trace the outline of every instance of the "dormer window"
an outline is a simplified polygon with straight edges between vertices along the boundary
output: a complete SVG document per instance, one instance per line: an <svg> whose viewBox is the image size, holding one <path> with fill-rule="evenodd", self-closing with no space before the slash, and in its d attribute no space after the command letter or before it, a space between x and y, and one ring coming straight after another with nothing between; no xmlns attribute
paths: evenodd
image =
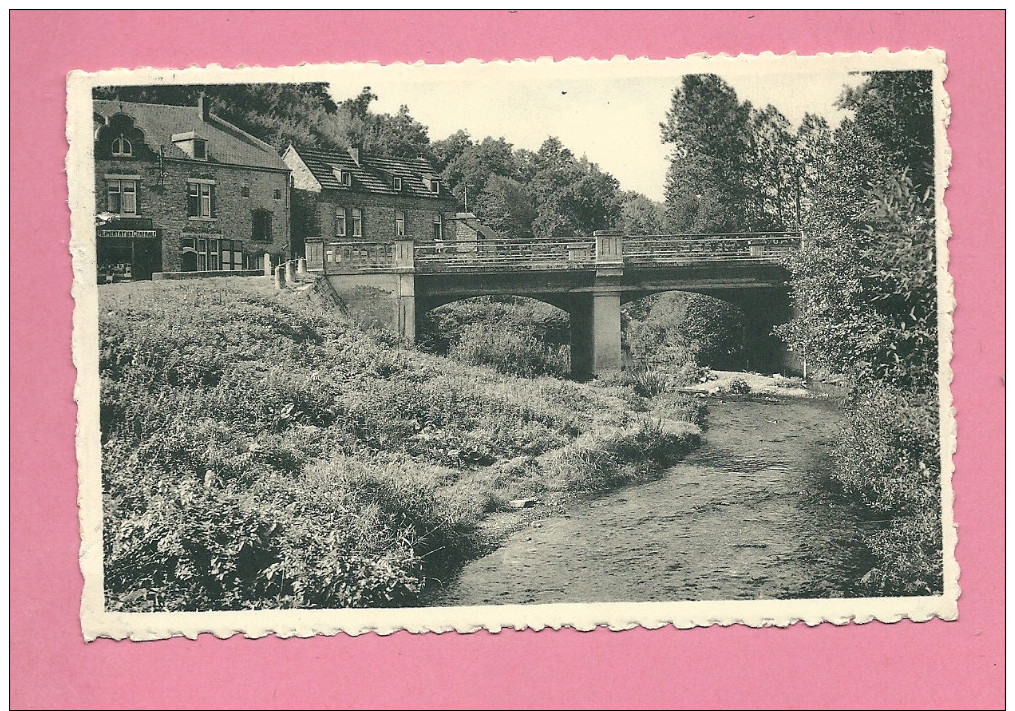
<svg viewBox="0 0 1015 711"><path fill-rule="evenodd" d="M395 191L402 191L402 178L395 175L392 179L392 186Z"/></svg>
<svg viewBox="0 0 1015 711"><path fill-rule="evenodd" d="M193 131L183 133L175 134L171 136L172 143L192 159L205 161L208 157L207 139L202 137Z"/></svg>
<svg viewBox="0 0 1015 711"><path fill-rule="evenodd" d="M352 177L351 172L336 168L333 171L333 172L337 181L344 186L351 186L352 181Z"/></svg>
<svg viewBox="0 0 1015 711"><path fill-rule="evenodd" d="M112 141L112 148L111 152L114 157L128 157L132 156L132 144L121 135Z"/></svg>
<svg viewBox="0 0 1015 711"><path fill-rule="evenodd" d="M441 181L438 179L432 179L430 182L430 188L433 193L439 195L440 193Z"/></svg>

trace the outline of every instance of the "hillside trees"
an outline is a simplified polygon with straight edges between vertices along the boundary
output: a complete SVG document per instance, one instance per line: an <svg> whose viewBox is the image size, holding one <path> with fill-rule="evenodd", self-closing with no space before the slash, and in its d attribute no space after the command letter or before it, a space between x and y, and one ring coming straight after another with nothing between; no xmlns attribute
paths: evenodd
<svg viewBox="0 0 1015 711"><path fill-rule="evenodd" d="M403 104L395 114L377 113L370 112L370 104L379 98L368 85L355 97L343 101L338 107L348 115L346 132L347 140L367 152L391 157L406 158L414 158L419 155L432 158L428 128L412 117L407 106Z"/></svg>
<svg viewBox="0 0 1015 711"><path fill-rule="evenodd" d="M349 141L347 133L350 126L350 116L333 101L324 82L293 84L174 85L158 86L99 87L94 90L94 98L177 105L195 105L199 95L203 92L211 103L213 112L244 130L270 143L279 151L283 150L291 143L329 147L345 147Z"/></svg>
<svg viewBox="0 0 1015 711"><path fill-rule="evenodd" d="M443 166L442 176L454 194L464 203L467 190L469 210L508 238L565 239L581 235L590 236L594 230L615 226L620 216L621 199L617 180L584 157L578 158L556 137L549 137L536 152L515 148L503 138L487 137L474 143L466 132L461 131L433 144L437 164Z"/></svg>
<svg viewBox="0 0 1015 711"><path fill-rule="evenodd" d="M733 88L715 74L684 75L681 86L675 90L664 122L660 124L663 143L671 145L671 165L667 176L665 189L668 219L676 231L687 232L734 231L747 229L753 199L748 181L751 140L750 126L751 108L750 103L740 103Z"/></svg>

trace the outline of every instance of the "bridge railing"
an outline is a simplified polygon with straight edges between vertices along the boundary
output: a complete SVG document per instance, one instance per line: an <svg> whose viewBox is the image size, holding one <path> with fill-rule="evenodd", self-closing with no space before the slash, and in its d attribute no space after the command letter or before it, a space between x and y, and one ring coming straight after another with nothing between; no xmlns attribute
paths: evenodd
<svg viewBox="0 0 1015 711"><path fill-rule="evenodd" d="M766 232L762 233L735 233L692 235L657 235L628 237L623 240L623 255L625 263L635 265L670 264L713 261L766 262L776 261L781 253L798 249L803 241L799 232Z"/></svg>
<svg viewBox="0 0 1015 711"><path fill-rule="evenodd" d="M311 270L321 270L331 274L354 273L391 270L395 265L395 243L390 241L359 241L355 242L306 242L307 268Z"/></svg>
<svg viewBox="0 0 1015 711"><path fill-rule="evenodd" d="M559 269L588 268L595 264L595 240L545 241L502 239L490 239L479 241L422 242L414 245L414 261L416 268L426 271L440 271L479 267L513 269Z"/></svg>
<svg viewBox="0 0 1015 711"><path fill-rule="evenodd" d="M307 269L333 274L345 274L388 271L407 268L429 273L475 269L534 270L586 269L625 264L635 266L667 265L712 262L739 262L776 263L782 253L800 248L803 236L797 232L780 232L627 236L602 231L593 239L547 241L508 239L457 241L413 241L409 239L393 241L324 242L307 241Z"/></svg>

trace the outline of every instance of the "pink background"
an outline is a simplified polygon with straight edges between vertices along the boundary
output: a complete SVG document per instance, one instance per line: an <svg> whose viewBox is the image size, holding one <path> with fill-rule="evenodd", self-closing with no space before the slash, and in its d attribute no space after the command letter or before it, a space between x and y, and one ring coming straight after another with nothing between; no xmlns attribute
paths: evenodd
<svg viewBox="0 0 1015 711"><path fill-rule="evenodd" d="M483 706L892 707L1001 707L1003 684L1003 375L1004 17L1002 12L890 12L542 13L524 11L467 13L312 13L12 12L11 20L11 695L13 707L462 707ZM516 632L295 640L179 639L152 643L82 642L77 614L80 596L72 388L69 214L65 206L65 75L72 69L98 70L116 67L259 64L265 66L357 60L442 62L477 57L485 59L641 56L660 58L695 53L819 52L871 50L884 46L891 49L939 47L948 53L953 161L946 200L952 224L951 271L956 279L954 390L959 429L955 482L962 594L959 622L773 629L728 628L584 633L570 631Z"/></svg>

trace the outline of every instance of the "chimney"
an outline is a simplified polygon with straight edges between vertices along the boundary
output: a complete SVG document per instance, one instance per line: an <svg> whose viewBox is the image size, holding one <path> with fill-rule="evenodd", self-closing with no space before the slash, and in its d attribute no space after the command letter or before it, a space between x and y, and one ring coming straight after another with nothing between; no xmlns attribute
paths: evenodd
<svg viewBox="0 0 1015 711"><path fill-rule="evenodd" d="M347 149L350 155L357 166L360 167L360 158L361 150L360 146L356 145L352 145Z"/></svg>
<svg viewBox="0 0 1015 711"><path fill-rule="evenodd" d="M197 105L202 121L206 122L209 121L210 115L210 102L203 91L199 95L197 101Z"/></svg>

